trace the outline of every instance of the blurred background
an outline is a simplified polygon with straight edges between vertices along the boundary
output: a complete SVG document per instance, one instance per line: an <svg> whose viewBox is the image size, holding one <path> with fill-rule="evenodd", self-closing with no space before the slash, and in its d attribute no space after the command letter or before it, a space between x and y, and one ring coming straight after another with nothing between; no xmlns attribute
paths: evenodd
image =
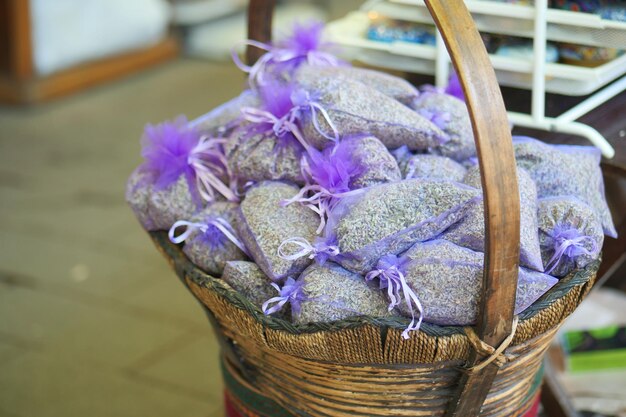
<svg viewBox="0 0 626 417"><path fill-rule="evenodd" d="M217 346L203 312L169 268L124 202L125 180L140 161L139 140L144 124L159 122L183 114L192 120L240 93L245 83L245 75L232 64L231 49L245 38L245 0L0 0L0 417L146 416L213 417L223 416L221 381ZM279 1L274 27L276 37L288 29L291 22L310 19L335 20L360 7L362 0ZM626 413L626 399L589 392L586 375L569 381L570 394L588 411L600 402L613 401L613 414ZM608 386L626 388L624 372L599 376ZM623 94L609 103L616 121L626 101ZM597 301L618 310L625 305L620 295ZM623 269L613 271L612 286L624 290ZM611 138L624 138L626 131L623 120L611 129ZM624 207L623 194L613 194L613 208ZM617 191L625 182L617 173L610 185ZM624 246L617 246L616 256L624 261ZM589 123L603 124L603 115L596 115ZM510 103L530 100L526 94Z"/></svg>

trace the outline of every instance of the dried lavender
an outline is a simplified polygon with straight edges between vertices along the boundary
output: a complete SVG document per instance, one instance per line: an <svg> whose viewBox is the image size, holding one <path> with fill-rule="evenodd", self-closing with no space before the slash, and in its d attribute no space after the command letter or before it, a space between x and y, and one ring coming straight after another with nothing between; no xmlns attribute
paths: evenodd
<svg viewBox="0 0 626 417"><path fill-rule="evenodd" d="M407 81L399 77L378 71L361 68L345 66L329 66L323 67L304 65L298 69L295 79L307 79L313 76L319 75L328 78L351 81L357 81L373 89L406 105L410 104L418 97L419 93L417 89Z"/></svg>
<svg viewBox="0 0 626 417"><path fill-rule="evenodd" d="M445 133L431 122L395 100L359 82L323 76L312 72L305 77L301 77L298 81L326 111L341 136L360 134L372 135L380 139L390 150L406 144L412 150L423 150L440 145L448 139ZM301 122L302 132L311 143L320 150L328 143L328 139L318 131L317 126L328 136L332 134L332 130L324 117L313 117L311 113L305 113Z"/></svg>
<svg viewBox="0 0 626 417"><path fill-rule="evenodd" d="M148 215L153 221L156 230L168 230L177 220L190 218L198 209L198 207L191 195L188 181L184 176L180 176L177 181L163 189L158 190L153 186L148 199Z"/></svg>
<svg viewBox="0 0 626 417"><path fill-rule="evenodd" d="M417 295L423 307L425 321L441 325L470 325L476 322L479 309L483 283L483 254L440 240L424 243L418 243L403 255L408 261L404 263L402 271L408 284ZM519 271L515 310L516 314L522 312L557 282L555 278L542 273L520 268ZM399 304L398 309L406 316L411 315L404 304Z"/></svg>
<svg viewBox="0 0 626 417"><path fill-rule="evenodd" d="M158 230L158 228L148 214L148 201L151 191L151 175L141 170L141 168L136 168L130 176L127 182L125 196L127 202L130 206L142 226L149 231Z"/></svg>
<svg viewBox="0 0 626 417"><path fill-rule="evenodd" d="M360 316L387 317L394 314L388 310L388 303L381 292L374 287L367 284L361 275L347 271L338 265L328 261L322 266L315 264L308 267L302 274L299 279L304 281L305 300L300 303L299 312L292 311L292 318L295 323L302 324L312 322L327 322L345 319L349 317Z"/></svg>
<svg viewBox="0 0 626 417"><path fill-rule="evenodd" d="M455 182L421 179L411 179L376 186L365 189L363 193L343 199L330 214L326 234L329 241L334 237L340 249L341 257L338 261L343 267L356 272L365 273L370 271L381 256L389 254L398 254L409 248L413 243L433 238L464 217L469 204L474 200L480 198L480 192L473 188Z"/></svg>
<svg viewBox="0 0 626 417"><path fill-rule="evenodd" d="M517 173L520 196L520 265L539 271L544 271L539 243L537 216L537 193L535 184L528 172L520 168ZM485 237L484 214L484 204L482 199L472 203L466 217L460 222L452 227L443 234L442 238L473 250L483 252ZM478 167L473 167L468 170L464 183L477 188L481 188L480 171Z"/></svg>
<svg viewBox="0 0 626 417"><path fill-rule="evenodd" d="M223 273L222 279L254 305L261 309L264 303L276 295L276 289L272 286L272 282L254 262L238 261L231 261L226 263ZM278 313L278 316L283 317L287 316L286 312Z"/></svg>
<svg viewBox="0 0 626 417"><path fill-rule="evenodd" d="M606 235L612 237L618 237L605 199L602 172L600 168L601 153L597 148L584 146L556 145L549 145L535 139L522 137L514 137L514 144L515 153L518 166L527 169L537 185L539 198L562 196L574 196L593 208L602 224Z"/></svg>
<svg viewBox="0 0 626 417"><path fill-rule="evenodd" d="M401 176L399 168L395 159L380 140L372 136L355 136L342 139L336 152L346 152L351 155L357 166L360 167L359 172L350 179L350 189L354 189L363 188L382 183L400 180Z"/></svg>
<svg viewBox="0 0 626 417"><path fill-rule="evenodd" d="M204 134L211 136L217 136L222 137L228 134L228 132L238 125L241 118L241 109L245 107L256 107L260 105L260 100L257 94L250 90L245 90L241 94L207 113L190 122L190 125L196 128Z"/></svg>
<svg viewBox="0 0 626 417"><path fill-rule="evenodd" d="M453 96L436 90L423 92L413 103L412 107L421 115L432 121L446 133L449 139L448 141L431 149L433 153L449 157L457 161L462 161L467 159L476 155L476 151L471 123L468 111L464 102Z"/></svg>
<svg viewBox="0 0 626 417"><path fill-rule="evenodd" d="M412 154L404 147L393 152L398 161L398 164L402 173L402 177L407 179L414 178L426 178L447 180L461 182L465 176L466 168L450 158L438 155L424 154Z"/></svg>
<svg viewBox="0 0 626 417"><path fill-rule="evenodd" d="M279 281L290 275L294 275L303 271L311 261L305 258L294 260L288 260L281 258L278 252L279 246L286 240L293 237L301 237L309 241L315 240L318 217L310 209L298 204L293 204L286 206L281 205L282 201L291 198L300 190L295 186L280 182L264 181L249 189L239 208L239 217L235 225L240 237L250 252L252 257L262 270L274 281Z"/></svg>
<svg viewBox="0 0 626 417"><path fill-rule="evenodd" d="M179 226L186 226L190 232L174 242L185 241L183 251L192 262L207 273L217 276L222 274L226 262L231 261L248 259L243 246L231 226L236 219L236 204L228 202L216 202L190 217L191 222L183 221L175 222L169 236L174 237Z"/></svg>
<svg viewBox="0 0 626 417"><path fill-rule="evenodd" d="M301 160L303 152L302 146L296 140L279 140L275 135L268 133L260 133L249 136L236 131L231 137L227 146L227 158L234 175L243 184L249 181L258 182L265 180L284 180L303 185L304 181L301 171Z"/></svg>
<svg viewBox="0 0 626 417"><path fill-rule="evenodd" d="M596 217L593 208L573 197L553 197L539 200L538 209L539 235L542 258L548 273L554 276L563 277L575 269L583 268L593 261L598 258L603 242L604 237L601 223Z"/></svg>

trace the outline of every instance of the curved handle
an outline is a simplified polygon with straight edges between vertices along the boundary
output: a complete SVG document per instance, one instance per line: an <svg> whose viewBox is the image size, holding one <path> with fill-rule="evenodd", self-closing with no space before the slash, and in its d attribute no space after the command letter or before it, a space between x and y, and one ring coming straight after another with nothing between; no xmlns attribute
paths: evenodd
<svg viewBox="0 0 626 417"><path fill-rule="evenodd" d="M483 280L483 292L478 323L478 334L484 342L492 346L498 346L511 333L517 283L519 255L520 204L515 161L510 130L505 107L495 74L482 40L466 7L462 0L424 0L444 40L464 91L473 129L481 172L485 212L485 264ZM477 416L498 370L497 365L489 365L480 371L463 375L458 390L450 404L448 416ZM249 16L250 38L263 41L270 39L254 37L259 34L266 35L271 32L271 19L266 17L273 11L273 0L251 0ZM473 352L468 365L474 365L483 359ZM264 19L252 14L252 10L263 10Z"/></svg>

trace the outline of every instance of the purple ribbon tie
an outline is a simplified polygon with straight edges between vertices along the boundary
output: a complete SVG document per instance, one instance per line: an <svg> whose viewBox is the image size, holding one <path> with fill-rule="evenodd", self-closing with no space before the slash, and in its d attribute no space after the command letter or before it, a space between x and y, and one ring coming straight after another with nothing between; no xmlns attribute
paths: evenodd
<svg viewBox="0 0 626 417"><path fill-rule="evenodd" d="M239 202L239 198L236 191L236 181L233 180L233 176L221 147L226 141L226 139L210 138L205 136L201 138L198 144L190 153L188 159L188 163L194 171L199 192L202 198L209 203L215 201L216 192L222 194L228 201L235 202ZM228 178L230 184L228 186L218 177L221 176Z"/></svg>
<svg viewBox="0 0 626 417"><path fill-rule="evenodd" d="M549 274L557 268L563 261L568 259L572 261L580 255L596 256L598 249L597 242L590 236L582 235L580 231L574 227L566 228L557 226L553 231L552 237L554 246L554 254L546 265L546 273ZM586 242L591 245L591 251L584 246Z"/></svg>
<svg viewBox="0 0 626 417"><path fill-rule="evenodd" d="M244 244L240 241L231 225L224 219L220 217L215 217L204 223L181 220L174 223L168 232L169 240L173 243L178 244L183 242L188 239L190 235L196 231L207 233L210 227L216 228L220 233L234 244L244 253L250 258L250 254ZM176 229L180 227L186 227L186 230L176 237Z"/></svg>
<svg viewBox="0 0 626 417"><path fill-rule="evenodd" d="M288 301L291 305L293 313L298 314L300 310L300 302L307 300L306 294L303 291L304 281L295 281L292 277L288 277L282 288L275 283L270 284L278 291L279 295L270 299L263 303L262 310L265 315L270 315L281 310Z"/></svg>
<svg viewBox="0 0 626 417"><path fill-rule="evenodd" d="M323 264L328 258L332 258L338 256L340 252L338 245L331 245L319 239L313 244L310 243L305 239L301 237L292 237L282 242L278 249L278 254L282 259L293 261L306 256L310 259L315 259L319 264ZM295 252L285 253L285 247L289 245L294 245L301 248Z"/></svg>
<svg viewBox="0 0 626 417"><path fill-rule="evenodd" d="M423 314L423 308L416 294L410 287L406 281L405 276L401 269L402 260L394 255L387 255L378 260L377 269L370 271L365 277L366 281L371 281L378 277L379 281L379 289L387 289L387 294L390 300L388 308L390 311L401 303L403 298L406 305L411 314L412 319L407 328L403 331L402 336L405 339L409 339L409 332L419 330L422 322ZM419 316L417 320L415 309L418 310Z"/></svg>

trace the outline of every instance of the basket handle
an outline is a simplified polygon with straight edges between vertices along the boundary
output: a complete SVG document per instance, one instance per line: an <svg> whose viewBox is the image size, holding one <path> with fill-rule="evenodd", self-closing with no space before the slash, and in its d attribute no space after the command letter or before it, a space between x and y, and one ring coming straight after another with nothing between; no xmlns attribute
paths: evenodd
<svg viewBox="0 0 626 417"><path fill-rule="evenodd" d="M480 167L485 211L485 265L483 279L483 290L477 327L479 337L487 344L497 347L508 337L512 329L519 261L520 207L515 160L507 114L497 80L486 50L469 12L462 0L424 0L443 38L462 85L473 129ZM461 378L458 389L450 403L448 416L477 416L500 366L493 362L487 366L475 372L465 373ZM271 17L275 0L251 0L248 13L249 38L263 42L271 41ZM472 352L467 366L479 364L483 359L478 353ZM246 54L250 64L258 57L259 51L249 49Z"/></svg>

